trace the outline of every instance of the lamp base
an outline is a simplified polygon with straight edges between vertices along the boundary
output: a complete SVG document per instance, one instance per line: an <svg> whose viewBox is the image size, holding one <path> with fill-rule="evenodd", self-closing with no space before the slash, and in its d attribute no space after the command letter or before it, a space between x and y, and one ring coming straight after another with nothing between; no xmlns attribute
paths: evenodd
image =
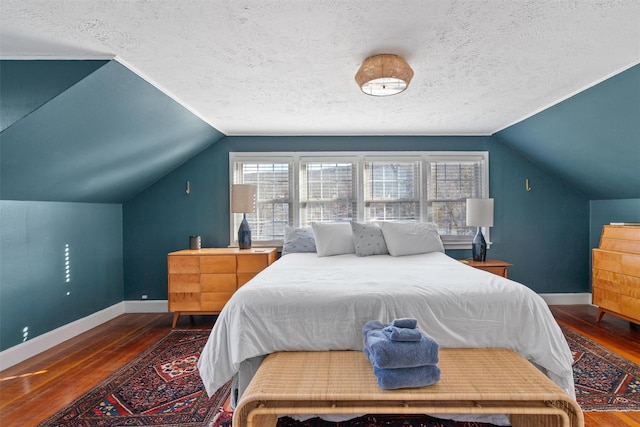
<svg viewBox="0 0 640 427"><path fill-rule="evenodd" d="M251 249L251 231L248 223L246 219L246 214L243 214L243 219L238 230L238 241L239 249Z"/></svg>
<svg viewBox="0 0 640 427"><path fill-rule="evenodd" d="M481 230L481 227L478 227L477 232L473 239L472 244L472 257L474 261L486 261L486 253L487 245Z"/></svg>

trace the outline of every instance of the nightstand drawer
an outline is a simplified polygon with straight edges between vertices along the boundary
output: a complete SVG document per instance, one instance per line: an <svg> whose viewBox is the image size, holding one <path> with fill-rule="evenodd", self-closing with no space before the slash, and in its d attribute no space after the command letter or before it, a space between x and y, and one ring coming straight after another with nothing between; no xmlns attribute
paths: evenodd
<svg viewBox="0 0 640 427"><path fill-rule="evenodd" d="M238 256L237 260L237 273L256 273L261 271L265 268L270 264L267 254L257 254L253 255Z"/></svg>
<svg viewBox="0 0 640 427"><path fill-rule="evenodd" d="M507 277L507 268L505 267L483 267L482 270L498 275L498 276Z"/></svg>
<svg viewBox="0 0 640 427"><path fill-rule="evenodd" d="M470 259L461 260L461 262L466 264L472 267L492 273L505 278L508 278L508 269L512 264L500 260L487 258L485 261L477 261Z"/></svg>

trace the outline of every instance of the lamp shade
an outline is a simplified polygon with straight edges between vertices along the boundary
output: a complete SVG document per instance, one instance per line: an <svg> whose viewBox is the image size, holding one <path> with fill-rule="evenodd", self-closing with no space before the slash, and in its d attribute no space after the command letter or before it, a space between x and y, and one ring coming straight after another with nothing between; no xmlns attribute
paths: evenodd
<svg viewBox="0 0 640 427"><path fill-rule="evenodd" d="M256 210L256 204L257 186L252 184L232 184L231 205L231 209L233 213L254 213Z"/></svg>
<svg viewBox="0 0 640 427"><path fill-rule="evenodd" d="M488 198L483 199L466 199L466 226L489 227L493 226L494 203L494 199Z"/></svg>
<svg viewBox="0 0 640 427"><path fill-rule="evenodd" d="M403 58L392 54L382 54L369 57L362 64L355 76L355 80L363 92L368 95L377 96L386 96L398 94L407 88L414 74L412 69Z"/></svg>

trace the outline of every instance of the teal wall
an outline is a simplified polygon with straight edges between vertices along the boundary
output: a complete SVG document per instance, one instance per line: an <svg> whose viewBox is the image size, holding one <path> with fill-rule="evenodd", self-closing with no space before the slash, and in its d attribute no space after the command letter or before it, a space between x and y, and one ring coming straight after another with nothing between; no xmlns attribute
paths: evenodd
<svg viewBox="0 0 640 427"><path fill-rule="evenodd" d="M640 197L640 88L640 65L636 65L529 118L498 132L496 136L538 164L547 168L565 181L571 182L592 200L609 199L632 199Z"/></svg>
<svg viewBox="0 0 640 427"><path fill-rule="evenodd" d="M0 351L32 338L108 307L123 300L122 207L117 204L95 204L52 202L0 201L0 318ZM70 281L66 282L65 248L68 244L69 251L69 265Z"/></svg>
<svg viewBox="0 0 640 427"><path fill-rule="evenodd" d="M495 198L495 225L490 232L493 243L488 256L506 260L514 264L509 276L539 292L586 292L588 284L589 201L586 196L491 137L225 137L123 205L125 300L135 300L146 294L152 299L167 299L166 256L168 252L187 248L189 234L202 235L204 247L228 246L229 242L229 188L228 155L230 151L363 151L477 150L489 151L491 197ZM470 251L456 250L448 253L457 258L470 257ZM191 195L185 195L186 180L191 182ZM528 177L533 189L527 193L524 183Z"/></svg>
<svg viewBox="0 0 640 427"><path fill-rule="evenodd" d="M222 134L117 61L0 61L0 280L0 351L23 342L23 329L27 328L27 338L31 339L120 302L124 301L123 260L122 202L132 197L213 143ZM64 282L64 247L70 245L71 283Z"/></svg>

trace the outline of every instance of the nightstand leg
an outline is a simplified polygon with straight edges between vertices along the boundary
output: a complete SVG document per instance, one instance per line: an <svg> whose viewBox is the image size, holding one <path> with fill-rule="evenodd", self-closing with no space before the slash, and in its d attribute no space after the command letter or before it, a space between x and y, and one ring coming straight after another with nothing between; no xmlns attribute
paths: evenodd
<svg viewBox="0 0 640 427"><path fill-rule="evenodd" d="M602 318L605 313L601 308L598 308L598 311L596 317L596 321L597 323L601 321Z"/></svg>

